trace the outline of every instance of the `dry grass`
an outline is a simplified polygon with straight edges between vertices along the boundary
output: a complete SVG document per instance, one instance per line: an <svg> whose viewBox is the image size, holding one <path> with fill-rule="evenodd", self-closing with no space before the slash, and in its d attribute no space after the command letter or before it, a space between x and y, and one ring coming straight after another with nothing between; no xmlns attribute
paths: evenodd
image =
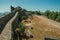
<svg viewBox="0 0 60 40"><path fill-rule="evenodd" d="M31 40L44 40L44 39L46 36L55 38L59 39L60 37L60 23L58 23L52 20L45 18L47 17L39 16L35 15L34 17L33 15L33 19L31 21L33 25L33 27L34 29L32 30L33 36L34 37L29 39Z"/></svg>

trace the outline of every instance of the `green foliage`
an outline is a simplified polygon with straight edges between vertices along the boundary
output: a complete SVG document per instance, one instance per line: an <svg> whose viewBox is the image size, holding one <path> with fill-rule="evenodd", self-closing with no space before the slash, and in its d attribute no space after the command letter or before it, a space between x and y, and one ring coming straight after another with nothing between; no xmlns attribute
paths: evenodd
<svg viewBox="0 0 60 40"><path fill-rule="evenodd" d="M60 22L60 15L58 16L57 17L56 21Z"/></svg>
<svg viewBox="0 0 60 40"><path fill-rule="evenodd" d="M19 28L24 26L23 23L19 23L18 28L19 26Z"/></svg>
<svg viewBox="0 0 60 40"><path fill-rule="evenodd" d="M48 18L52 19L52 17L53 13L51 12L49 12L49 14Z"/></svg>
<svg viewBox="0 0 60 40"><path fill-rule="evenodd" d="M22 19L25 20L27 19L27 16L22 16Z"/></svg>
<svg viewBox="0 0 60 40"><path fill-rule="evenodd" d="M56 12L47 10L48 11L45 11L44 15L48 17L50 19L55 20L59 22L60 20L60 12Z"/></svg>
<svg viewBox="0 0 60 40"><path fill-rule="evenodd" d="M21 14L20 15L20 19L22 20L26 20L28 18L27 15Z"/></svg>
<svg viewBox="0 0 60 40"><path fill-rule="evenodd" d="M58 15L57 11L56 13L55 11L52 16L52 19L55 20L56 20L56 19Z"/></svg>
<svg viewBox="0 0 60 40"><path fill-rule="evenodd" d="M59 12L57 17L56 20L56 21L60 22L60 12Z"/></svg>
<svg viewBox="0 0 60 40"><path fill-rule="evenodd" d="M39 11L33 11L32 13L37 15L41 15L41 12Z"/></svg>
<svg viewBox="0 0 60 40"><path fill-rule="evenodd" d="M20 23L18 26L18 29L17 27L15 31L20 34L22 34L24 32L25 28L26 27L22 24L24 23Z"/></svg>
<svg viewBox="0 0 60 40"><path fill-rule="evenodd" d="M44 15L48 17L50 13L50 11L48 10L46 11L45 11Z"/></svg>
<svg viewBox="0 0 60 40"><path fill-rule="evenodd" d="M35 12L38 14L36 15L41 15L40 11Z"/></svg>

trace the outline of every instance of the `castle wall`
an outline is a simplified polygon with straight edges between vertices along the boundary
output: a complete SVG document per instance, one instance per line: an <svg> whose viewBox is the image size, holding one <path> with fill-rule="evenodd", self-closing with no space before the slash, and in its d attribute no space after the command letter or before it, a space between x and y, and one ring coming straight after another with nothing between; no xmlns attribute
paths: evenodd
<svg viewBox="0 0 60 40"><path fill-rule="evenodd" d="M6 24L3 30L0 35L0 40L11 40L12 36L11 33L12 35L13 30L12 29L16 28L18 24L17 25L18 21L17 23L18 20L17 15L18 17L18 13L16 13ZM15 25L16 25L16 26L15 27ZM1 26L1 28L2 28L2 27Z"/></svg>
<svg viewBox="0 0 60 40"><path fill-rule="evenodd" d="M4 16L5 17L0 18L0 34L2 32L6 24L15 14L16 13L10 13Z"/></svg>

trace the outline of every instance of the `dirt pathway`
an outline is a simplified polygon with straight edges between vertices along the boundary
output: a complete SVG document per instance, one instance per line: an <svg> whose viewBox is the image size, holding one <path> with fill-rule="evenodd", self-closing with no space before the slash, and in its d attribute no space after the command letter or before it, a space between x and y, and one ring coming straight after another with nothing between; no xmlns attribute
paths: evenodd
<svg viewBox="0 0 60 40"><path fill-rule="evenodd" d="M11 19L6 25L4 29L0 35L0 40L11 40L11 28L12 24L11 26L13 20L15 19L18 13L17 12L13 18L11 18Z"/></svg>
<svg viewBox="0 0 60 40"><path fill-rule="evenodd" d="M32 30L34 38L30 38L30 40L44 40L45 36L46 37L52 38L57 39L55 38L60 39L60 23L57 22L49 19L43 16L38 16L37 15L33 16L33 19L31 20L33 24L34 28L33 26L34 29Z"/></svg>

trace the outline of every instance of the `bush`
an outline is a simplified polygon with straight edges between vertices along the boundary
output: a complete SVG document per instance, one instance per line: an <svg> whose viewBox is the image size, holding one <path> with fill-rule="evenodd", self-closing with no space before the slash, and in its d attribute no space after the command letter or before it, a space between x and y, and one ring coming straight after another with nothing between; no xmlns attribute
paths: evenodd
<svg viewBox="0 0 60 40"><path fill-rule="evenodd" d="M60 12L56 12L52 11L52 12L48 10L46 11L45 11L44 15L48 17L50 19L55 20L59 22L60 22Z"/></svg>
<svg viewBox="0 0 60 40"><path fill-rule="evenodd" d="M53 13L51 12L49 12L49 14L48 18L50 18L51 20Z"/></svg>
<svg viewBox="0 0 60 40"><path fill-rule="evenodd" d="M36 13L37 15L41 15L40 11L36 11Z"/></svg>
<svg viewBox="0 0 60 40"><path fill-rule="evenodd" d="M27 18L27 16L22 16L22 20L26 20Z"/></svg>
<svg viewBox="0 0 60 40"><path fill-rule="evenodd" d="M60 22L60 16L58 16L56 20L56 21Z"/></svg>
<svg viewBox="0 0 60 40"><path fill-rule="evenodd" d="M23 23L21 23L18 25L18 29L17 27L15 31L18 33L23 34L23 33L25 30L25 25L24 27Z"/></svg>
<svg viewBox="0 0 60 40"><path fill-rule="evenodd" d="M48 10L46 11L45 11L44 15L48 17L50 13L49 12L51 11Z"/></svg>
<svg viewBox="0 0 60 40"><path fill-rule="evenodd" d="M41 12L39 11L33 11L31 12L32 14L41 15Z"/></svg>
<svg viewBox="0 0 60 40"><path fill-rule="evenodd" d="M53 13L51 19L56 20L56 19L58 15L58 13L56 12L51 12Z"/></svg>
<svg viewBox="0 0 60 40"><path fill-rule="evenodd" d="M60 22L60 12L59 12L57 17L56 20L56 21Z"/></svg>

